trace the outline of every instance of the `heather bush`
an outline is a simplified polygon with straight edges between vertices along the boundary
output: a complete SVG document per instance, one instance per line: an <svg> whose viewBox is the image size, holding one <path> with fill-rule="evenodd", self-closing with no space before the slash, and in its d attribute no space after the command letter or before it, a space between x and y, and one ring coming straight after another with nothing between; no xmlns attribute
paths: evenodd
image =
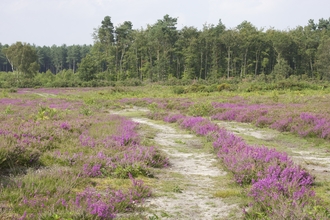
<svg viewBox="0 0 330 220"><path fill-rule="evenodd" d="M212 123L208 120L204 120L202 121L194 126L193 126L191 130L195 132L197 135L206 136L211 134L216 134L217 130L218 132L219 127L213 123Z"/></svg>
<svg viewBox="0 0 330 220"><path fill-rule="evenodd" d="M29 169L25 175L21 175L11 179L4 184L3 181L0 187L1 195L0 194L1 201L10 201L12 207L11 214L12 215L10 219L18 219L18 215L25 215L27 219L37 219L45 210L47 207L48 212L56 213L66 211L69 207L69 201L71 200L70 193L74 187L78 186L84 182L84 180L80 178L78 173L72 170L61 167L54 167L50 169L41 169L37 171ZM9 212L6 209L2 211Z"/></svg>
<svg viewBox="0 0 330 220"><path fill-rule="evenodd" d="M118 213L133 210L136 204L143 201L143 197L150 196L150 190L139 180L133 178L140 176L152 177L153 168L160 168L168 166L168 159L154 146L141 146L138 131L139 127L137 123L120 116L112 115L100 108L100 100L90 96L86 92L85 98L79 97L79 101L72 100L72 90L60 90L67 95L60 94L59 89L19 89L14 98L10 95L6 98L0 99L0 117L2 121L0 131L0 201L2 207L0 218L11 219L99 219L105 216L110 217ZM75 206L74 200L87 188L94 188L99 194L111 196L98 199L98 195L94 194L89 201L94 201L95 206L82 198L82 207ZM128 178L131 176L133 187L123 186L121 191L112 189L112 185L105 183L109 180L117 178ZM107 95L96 94L103 97ZM105 185L110 189L105 190ZM86 100L84 104L81 100ZM83 109L87 109L84 113Z"/></svg>
<svg viewBox="0 0 330 220"><path fill-rule="evenodd" d="M146 116L151 119L156 120L161 120L168 115L166 114L168 113L163 112L159 112L155 111L153 112L148 112Z"/></svg>
<svg viewBox="0 0 330 220"><path fill-rule="evenodd" d="M297 219L313 219L319 216L329 216L329 212L324 206L320 206L321 203L314 203L317 199L313 190L314 177L301 167L294 164L287 154L279 152L274 149L269 149L265 147L261 147L251 146L247 144L240 138L222 128L220 128L206 119L199 117L185 117L179 116L180 120L177 120L181 127L193 131L197 134L213 138L213 145L218 156L229 172L232 172L236 182L241 185L251 185L248 195L254 200L245 215L245 219ZM176 117L168 116L163 119L168 122L175 121ZM316 207L324 211L322 214L310 211ZM308 209L308 214L303 213ZM283 207L287 208L281 212Z"/></svg>
<svg viewBox="0 0 330 220"><path fill-rule="evenodd" d="M274 121L270 118L265 116L260 116L262 117L259 117L256 121L255 125L258 127L269 127L273 122Z"/></svg>
<svg viewBox="0 0 330 220"><path fill-rule="evenodd" d="M213 111L218 112L211 116L211 119L216 120L222 120L235 121L249 123L256 123L260 117L264 117L268 114L268 109L272 107L271 106L259 105L247 105L243 103L238 104L230 103L219 103L215 102L211 104L215 110Z"/></svg>
<svg viewBox="0 0 330 220"><path fill-rule="evenodd" d="M330 120L326 113L318 114L309 112L305 112L303 106L299 104L286 105L280 104L273 104L269 105L261 104L247 104L243 102L237 104L235 103L222 103L214 102L212 105L214 109L210 112L215 112L211 116L211 120L219 120L234 121L246 123L251 123L259 127L268 127L283 132L289 132L294 133L302 137L314 137L326 139L329 139L330 135ZM291 107L293 111L286 109Z"/></svg>
<svg viewBox="0 0 330 220"><path fill-rule="evenodd" d="M216 140L212 143L219 157L227 168L234 173L235 181L240 184L250 184L265 175L265 170L270 166L274 164L279 164L283 167L292 166L292 161L288 158L287 154L278 152L274 149L269 149L265 147L253 147L248 145L240 138L230 133L223 129L219 129L215 136Z"/></svg>
<svg viewBox="0 0 330 220"><path fill-rule="evenodd" d="M136 177L140 175L145 176L152 176L150 169L151 167L156 168L160 168L167 167L169 163L168 160L157 148L153 147L135 146L126 148L124 151L118 153L112 157L107 158L105 165L101 169L102 174L107 175L112 175L119 178L128 178L129 172L132 176Z"/></svg>
<svg viewBox="0 0 330 220"><path fill-rule="evenodd" d="M270 127L277 130L283 132L292 130L291 129L292 117L283 117L285 118L276 121L272 124L271 125Z"/></svg>
<svg viewBox="0 0 330 220"><path fill-rule="evenodd" d="M137 180L130 176L131 181L132 185L126 192L121 190L114 190L110 188L101 192L93 188L87 188L82 192L78 194L75 200L75 204L78 209L87 210L91 216L96 216L100 219L111 219L115 218L118 212L122 212L133 211L137 204L141 203L145 197L151 197L151 192L149 188L145 186L141 180Z"/></svg>
<svg viewBox="0 0 330 220"><path fill-rule="evenodd" d="M330 213L315 196L315 194L311 187L314 181L314 178L299 166L295 166L284 168L284 169L278 166L270 166L267 171L267 175L263 178L252 184L252 187L249 194L253 199L253 203L250 205L251 209L246 214L246 219L262 219L266 218L271 219L326 219L330 217ZM262 216L259 215L263 212Z"/></svg>
<svg viewBox="0 0 330 220"><path fill-rule="evenodd" d="M170 123L174 123L181 119L183 119L185 116L181 114L170 114L166 116L163 118L164 121Z"/></svg>
<svg viewBox="0 0 330 220"><path fill-rule="evenodd" d="M291 128L291 132L297 133L299 135L303 137L309 136L310 137L318 137L328 139L330 136L330 119L326 118L325 116L312 114L310 113L303 112L298 116L300 117L295 118L295 124L294 122Z"/></svg>
<svg viewBox="0 0 330 220"><path fill-rule="evenodd" d="M185 129L190 129L188 130L192 129L192 128L200 123L205 120L203 117L186 117L180 122L180 126Z"/></svg>
<svg viewBox="0 0 330 220"><path fill-rule="evenodd" d="M90 148L99 148L99 147L108 149L111 153L111 155L107 155L101 151L94 156L90 156L89 158L82 158L85 162L83 166L85 175L90 177L105 176L112 176L122 178L128 178L128 174L130 173L134 176L142 175L145 176L152 176L149 170L150 167L160 168L168 166L168 160L156 147L150 146L151 147L140 146L138 135L135 130L136 130L137 123L131 121L119 116L111 116L111 121L117 120L120 123L116 123L116 131L113 131L112 135L105 134L92 137L86 132L82 133L79 137L81 145ZM105 130L108 127L104 125L102 126Z"/></svg>

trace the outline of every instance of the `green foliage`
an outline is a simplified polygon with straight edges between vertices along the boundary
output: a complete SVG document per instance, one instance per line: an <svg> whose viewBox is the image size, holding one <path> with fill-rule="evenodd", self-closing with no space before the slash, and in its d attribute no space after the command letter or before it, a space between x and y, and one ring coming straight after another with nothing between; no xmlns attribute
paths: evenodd
<svg viewBox="0 0 330 220"><path fill-rule="evenodd" d="M96 78L96 75L98 71L98 67L97 69L95 58L90 55L87 55L82 61L80 65L79 66L78 72L79 79L81 79L83 81L90 81Z"/></svg>
<svg viewBox="0 0 330 220"><path fill-rule="evenodd" d="M148 217L149 220L156 220L161 219L157 216L159 215L154 214L153 215Z"/></svg>
<svg viewBox="0 0 330 220"><path fill-rule="evenodd" d="M174 86L173 89L173 93L176 94L181 94L185 93L185 90L183 86Z"/></svg>
<svg viewBox="0 0 330 220"><path fill-rule="evenodd" d="M189 107L188 112L189 115L196 116L210 116L212 114L213 108L213 107L211 103L197 103Z"/></svg>
<svg viewBox="0 0 330 220"><path fill-rule="evenodd" d="M272 99L274 102L278 102L279 98L278 93L275 89L272 93Z"/></svg>
<svg viewBox="0 0 330 220"><path fill-rule="evenodd" d="M150 105L149 103L148 109L149 107L150 111L154 112L158 112L159 110L158 104L156 103L151 103Z"/></svg>
<svg viewBox="0 0 330 220"><path fill-rule="evenodd" d="M306 90L304 89L319 90L325 87L324 86L309 82L305 81L294 81L290 79L286 79L288 80L281 80L276 82L270 83L259 82L257 83L250 83L246 89L247 92L262 91L285 90L298 91Z"/></svg>
<svg viewBox="0 0 330 220"><path fill-rule="evenodd" d="M88 105L92 105L96 104L96 100L93 98L92 98L88 97L90 98L85 98L84 101L84 103Z"/></svg>
<svg viewBox="0 0 330 220"><path fill-rule="evenodd" d="M13 112L12 107L13 106L9 105L7 106L6 107L4 113L5 115L12 114L14 111Z"/></svg>
<svg viewBox="0 0 330 220"><path fill-rule="evenodd" d="M0 148L0 167L4 167L3 166L2 164L7 160L8 155L8 151L4 148Z"/></svg>
<svg viewBox="0 0 330 220"><path fill-rule="evenodd" d="M125 21L115 27L110 16L105 16L100 25L93 33L94 45L83 45L38 47L19 42L10 46L0 44L0 71L6 72L6 76L0 76L0 87L4 88L17 87L96 87L115 85L124 86L138 86L148 83L157 83L167 85L187 86L185 93L198 92L209 92L227 90L233 91L237 89L236 84L229 81L237 80L273 83L295 76L299 78L325 80L329 80L329 23L328 19L320 19L318 23L309 21L307 25L284 31L259 29L249 22L245 21L233 28L227 28L221 21L216 25L205 25L202 30L192 27L184 27L177 30L177 18L166 15L144 29L133 29L132 21ZM202 80L206 80L219 86L193 85ZM228 87L220 82L223 78L227 78ZM183 94L182 89L176 88L174 94ZM7 72L14 71L14 74Z"/></svg>
<svg viewBox="0 0 330 220"><path fill-rule="evenodd" d="M323 79L330 80L330 56L329 52L330 48L330 37L326 36L324 36L324 37L321 42L321 43L318 48L317 53L317 55L316 55L318 59L317 63L316 63L320 72L320 78Z"/></svg>
<svg viewBox="0 0 330 220"><path fill-rule="evenodd" d="M93 112L91 109L92 108L87 107L83 107L80 109L80 113L86 116L90 116L94 113Z"/></svg>
<svg viewBox="0 0 330 220"><path fill-rule="evenodd" d="M141 176L149 176L150 178L150 173L146 168L139 165L129 165L125 166L117 166L114 171L111 175L112 175L117 178L129 178L129 174L130 174L134 177Z"/></svg>
<svg viewBox="0 0 330 220"><path fill-rule="evenodd" d="M217 89L218 91L227 90L228 90L232 87L230 85L226 83L223 83L219 85L218 84Z"/></svg>
<svg viewBox="0 0 330 220"><path fill-rule="evenodd" d="M23 148L19 146L14 147L2 148L1 147L0 154L0 170L6 169L10 169L15 170L22 168L31 167L38 165L39 165L39 157L41 156L41 152L37 149L29 147L27 148Z"/></svg>
<svg viewBox="0 0 330 220"><path fill-rule="evenodd" d="M17 79L21 77L19 75L23 74L23 77L33 77L37 72L39 68L39 64L37 63L38 57L35 48L25 43L18 42L5 49L5 54L7 59L11 65L13 70L17 71Z"/></svg>
<svg viewBox="0 0 330 220"><path fill-rule="evenodd" d="M77 178L77 174L69 170L54 167L53 169L41 169L39 173L32 169L28 169L25 175L17 176L10 182L8 187L3 188L0 197L2 201L11 201L13 205L12 213L21 213L21 217L24 212L36 215L43 213L43 216L51 216L55 217L54 213L61 213L66 212L63 216L66 220L75 215L64 210L66 209L60 201L68 201L70 197L68 193L75 187L83 182L82 178ZM45 207L52 207L52 209L45 210ZM23 202L27 199L28 203ZM52 219L51 217L46 219Z"/></svg>
<svg viewBox="0 0 330 220"><path fill-rule="evenodd" d="M8 92L12 93L16 93L17 91L17 89L12 87L13 88L9 88L8 91Z"/></svg>
<svg viewBox="0 0 330 220"><path fill-rule="evenodd" d="M285 31L259 29L249 22L245 21L233 28L227 28L221 21L216 25L205 25L202 30L192 27L184 27L179 30L177 28L177 18L166 15L144 29L133 29L132 21L125 21L115 27L110 16L105 16L100 25L93 33L94 45L87 45L57 46L47 47L33 46L19 42L10 46L0 44L0 71L6 72L15 71L14 77L9 75L4 80L0 76L0 87L8 88L12 86L23 87L64 87L79 86L90 87L114 85L133 86L138 86L144 83L155 82L167 85L190 85L192 80L207 80L218 85L220 78L247 80L248 76L261 81L279 81L293 76L315 78L322 80L329 80L329 30L329 19L319 19L318 23L311 20L305 26L301 26ZM215 91L213 87L198 88L188 87L189 92L206 92ZM222 90L233 90L234 84L230 82L232 88L218 88ZM57 75L54 81L47 71ZM60 74L68 70L72 73ZM32 79L35 74L37 79Z"/></svg>
<svg viewBox="0 0 330 220"><path fill-rule="evenodd" d="M47 107L43 106L40 106L38 112L35 116L35 119L38 120L46 120L51 119L58 113L57 109L53 108L50 108L46 106Z"/></svg>
<svg viewBox="0 0 330 220"><path fill-rule="evenodd" d="M3 98L8 97L9 97L8 93L6 89L2 89L2 92L1 93Z"/></svg>
<svg viewBox="0 0 330 220"><path fill-rule="evenodd" d="M173 192L178 193L182 193L183 191L184 190L177 185L175 185L173 189Z"/></svg>
<svg viewBox="0 0 330 220"><path fill-rule="evenodd" d="M224 198L232 197L235 196L239 196L243 194L239 191L241 190L233 189L228 188L230 189L225 189L216 191L214 194L215 197Z"/></svg>
<svg viewBox="0 0 330 220"><path fill-rule="evenodd" d="M186 92L189 93L194 92L192 93L199 92L205 92L207 91L207 87L204 85L194 84L186 88Z"/></svg>
<svg viewBox="0 0 330 220"><path fill-rule="evenodd" d="M286 78L290 75L291 75L292 70L291 68L283 58L279 58L277 64L276 64L272 73L275 77L276 78L281 80Z"/></svg>

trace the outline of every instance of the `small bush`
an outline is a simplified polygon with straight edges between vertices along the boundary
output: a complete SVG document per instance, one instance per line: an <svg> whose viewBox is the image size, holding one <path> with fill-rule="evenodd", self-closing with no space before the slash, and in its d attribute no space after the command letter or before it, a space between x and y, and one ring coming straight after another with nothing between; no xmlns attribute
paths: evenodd
<svg viewBox="0 0 330 220"><path fill-rule="evenodd" d="M12 88L14 87L8 89L10 90L7 90L11 93L16 93L17 92L17 88Z"/></svg>
<svg viewBox="0 0 330 220"><path fill-rule="evenodd" d="M185 93L185 90L183 86L175 86L173 89L173 93L176 94L181 94Z"/></svg>
<svg viewBox="0 0 330 220"><path fill-rule="evenodd" d="M223 83L219 85L218 84L217 89L219 91L228 90L232 87L230 85L226 83Z"/></svg>
<svg viewBox="0 0 330 220"><path fill-rule="evenodd" d="M210 116L212 114L213 108L212 104L210 103L198 103L189 107L188 112L189 115L196 116Z"/></svg>

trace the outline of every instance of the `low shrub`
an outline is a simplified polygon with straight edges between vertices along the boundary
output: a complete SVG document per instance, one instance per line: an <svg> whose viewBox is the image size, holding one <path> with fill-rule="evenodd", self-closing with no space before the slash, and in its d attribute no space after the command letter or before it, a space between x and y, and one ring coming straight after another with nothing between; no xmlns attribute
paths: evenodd
<svg viewBox="0 0 330 220"><path fill-rule="evenodd" d="M229 171L232 172L236 182L241 185L251 185L248 195L253 199L248 211L244 213L246 219L290 219L293 217L299 219L305 219L324 218L329 217L329 210L319 203L312 188L314 181L314 177L301 167L294 164L287 154L279 152L274 149L269 149L265 147L257 147L246 144L242 139L201 117L183 117L179 115L174 115L163 118L168 122L177 121L181 127L193 131L197 134L213 138L213 144L215 151L222 162ZM317 207L322 210L322 214L311 211ZM305 213L306 209L309 212Z"/></svg>

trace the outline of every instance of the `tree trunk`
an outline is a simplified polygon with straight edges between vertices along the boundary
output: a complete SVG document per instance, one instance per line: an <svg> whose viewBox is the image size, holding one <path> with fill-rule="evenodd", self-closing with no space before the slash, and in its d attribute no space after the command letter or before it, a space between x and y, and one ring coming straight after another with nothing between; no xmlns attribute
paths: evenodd
<svg viewBox="0 0 330 220"><path fill-rule="evenodd" d="M313 73L313 67L312 58L310 56L310 65L312 77L312 79L314 74Z"/></svg>
<svg viewBox="0 0 330 220"><path fill-rule="evenodd" d="M75 58L73 61L73 73L75 73Z"/></svg>
<svg viewBox="0 0 330 220"><path fill-rule="evenodd" d="M157 76L159 81L160 79L160 69L159 71L160 63L159 65L160 61L160 51L158 48L157 53Z"/></svg>
<svg viewBox="0 0 330 220"><path fill-rule="evenodd" d="M256 51L256 56L255 69L255 77L257 75L258 67L258 63L259 59L260 51Z"/></svg>
<svg viewBox="0 0 330 220"><path fill-rule="evenodd" d="M230 46L228 49L228 54L227 69L227 78L229 78L230 74Z"/></svg>
<svg viewBox="0 0 330 220"><path fill-rule="evenodd" d="M202 72L202 68L203 64L202 66L203 58L203 52L201 52L200 61L200 70L199 79L201 79Z"/></svg>
<svg viewBox="0 0 330 220"><path fill-rule="evenodd" d="M247 63L247 59L248 47L245 52L244 59L244 65L243 76L246 76L246 69Z"/></svg>
<svg viewBox="0 0 330 220"><path fill-rule="evenodd" d="M177 58L177 66L176 70L177 68L176 73L176 78L179 79L180 67L180 61L178 57Z"/></svg>
<svg viewBox="0 0 330 220"><path fill-rule="evenodd" d="M208 78L207 77L207 67L208 57L206 52L205 62L204 73L204 79Z"/></svg>
<svg viewBox="0 0 330 220"><path fill-rule="evenodd" d="M125 45L124 48L123 48L121 56L119 66L120 64L120 72L122 72L122 63L125 52Z"/></svg>

